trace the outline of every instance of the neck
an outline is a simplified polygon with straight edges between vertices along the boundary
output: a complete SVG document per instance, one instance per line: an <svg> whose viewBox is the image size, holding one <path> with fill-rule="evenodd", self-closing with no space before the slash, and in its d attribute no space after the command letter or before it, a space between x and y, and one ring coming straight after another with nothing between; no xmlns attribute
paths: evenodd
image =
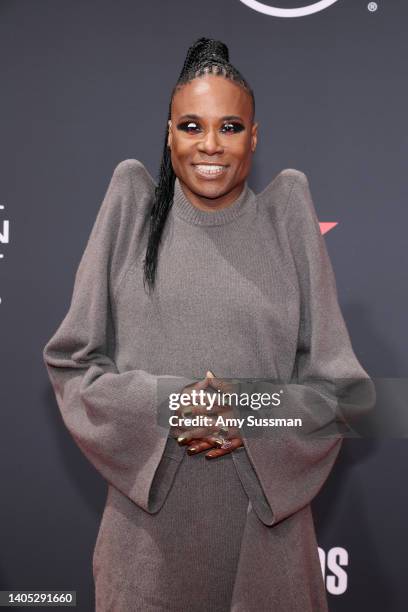
<svg viewBox="0 0 408 612"><path fill-rule="evenodd" d="M250 210L254 210L256 203L256 196L245 181L243 187L237 197L228 206L218 207L216 208L208 206L204 208L196 206L187 196L182 187L180 180L176 176L174 187L173 209L175 214L191 224L205 226L223 225L234 220Z"/></svg>
<svg viewBox="0 0 408 612"><path fill-rule="evenodd" d="M236 201L243 192L245 185L245 180L240 182L233 190L219 197L206 197L195 193L181 180L179 180L180 186L185 196L193 206L202 211L209 212L227 208Z"/></svg>

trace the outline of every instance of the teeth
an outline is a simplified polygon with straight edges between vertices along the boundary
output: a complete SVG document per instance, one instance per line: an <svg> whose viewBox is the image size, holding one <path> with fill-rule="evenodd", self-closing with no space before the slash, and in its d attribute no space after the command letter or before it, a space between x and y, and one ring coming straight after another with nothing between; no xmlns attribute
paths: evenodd
<svg viewBox="0 0 408 612"><path fill-rule="evenodd" d="M196 167L200 170L198 171L210 174L215 174L220 172L224 170L224 166L220 165L203 165L197 164Z"/></svg>

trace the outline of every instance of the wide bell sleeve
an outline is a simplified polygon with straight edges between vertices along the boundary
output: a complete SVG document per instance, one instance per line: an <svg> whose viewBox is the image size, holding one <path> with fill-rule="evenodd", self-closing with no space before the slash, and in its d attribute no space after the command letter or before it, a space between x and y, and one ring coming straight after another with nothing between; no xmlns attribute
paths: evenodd
<svg viewBox="0 0 408 612"><path fill-rule="evenodd" d="M344 435L353 435L353 424L370 411L375 403L375 386L356 358L338 301L335 277L324 239L321 233L306 175L298 171L291 171L296 174L281 221L297 274L300 293L301 308L296 357L291 378L288 384L267 381L241 382L239 387L240 393L275 393L283 390L281 404L278 408L262 407L259 411L237 409L241 417L250 413L256 418L285 417L302 418L302 426L299 430L267 426L255 428L244 427L241 431L244 446L235 450L232 455L238 474L256 513L265 525L271 526L286 518L310 503L323 486L339 453Z"/></svg>
<svg viewBox="0 0 408 612"><path fill-rule="evenodd" d="M154 183L141 162L134 160L125 160L116 167L95 221L76 273L71 302L67 313L58 328L43 349L43 357L63 421L79 448L107 482L115 487L146 512L155 513L161 508L176 472L184 449L167 451L169 440L169 427L158 420L158 404L166 399L170 393L178 393L194 380L165 374L158 376L140 369L119 372L115 362L115 332L111 311L116 292L136 250L135 229L153 193Z"/></svg>

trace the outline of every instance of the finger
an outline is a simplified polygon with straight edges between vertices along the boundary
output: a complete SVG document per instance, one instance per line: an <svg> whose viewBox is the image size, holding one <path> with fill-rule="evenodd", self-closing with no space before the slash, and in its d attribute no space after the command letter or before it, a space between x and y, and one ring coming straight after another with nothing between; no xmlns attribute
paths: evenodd
<svg viewBox="0 0 408 612"><path fill-rule="evenodd" d="M194 436L190 433L185 431L182 434L177 437L177 441L180 446L183 446L188 444L194 440L197 439L202 439L198 436Z"/></svg>
<svg viewBox="0 0 408 612"><path fill-rule="evenodd" d="M232 383L224 381L222 378L218 378L209 370L206 375L208 379L209 383L210 386L218 390L226 393L228 392L232 392L234 388L234 386Z"/></svg>
<svg viewBox="0 0 408 612"><path fill-rule="evenodd" d="M189 448L188 450L191 450L191 447L197 446L200 442L201 450L205 449L204 444L206 445L206 448L219 448L220 438L216 438L215 436L207 435L206 437L200 438L193 438L187 441L186 444Z"/></svg>
<svg viewBox="0 0 408 612"><path fill-rule="evenodd" d="M197 439L189 443L187 450L188 455L195 454L201 452L210 448L212 448L212 444L207 441L203 439Z"/></svg>
<svg viewBox="0 0 408 612"><path fill-rule="evenodd" d="M194 404L189 405L187 412L184 410L183 416L191 417L192 416L209 416L209 417L220 414L225 412L226 408L230 410L230 406L224 406L215 402L212 406L209 404L192 405ZM231 411L231 417L233 414Z"/></svg>
<svg viewBox="0 0 408 612"><path fill-rule="evenodd" d="M226 441L230 442L232 440L241 439L241 432L240 428L236 427L220 428L216 427L212 434L208 434L207 438L213 442L215 446L220 447L222 442L226 440Z"/></svg>
<svg viewBox="0 0 408 612"><path fill-rule="evenodd" d="M197 382L187 386L183 389L188 391L186 392L190 392L188 390L192 389L196 389L200 390L201 389L205 389L208 385L208 379L206 375L202 380L197 381Z"/></svg>
<svg viewBox="0 0 408 612"><path fill-rule="evenodd" d="M204 389L208 386L208 381L207 377L204 377L202 380L197 382L193 387L199 390Z"/></svg>
<svg viewBox="0 0 408 612"><path fill-rule="evenodd" d="M182 393L186 393L190 395L191 395L192 390L196 390L198 391L207 389L209 385L209 379L206 375L202 380L200 380L195 383L188 385L183 389ZM182 412L184 407L184 412L185 410L189 411L195 404L189 404L183 405L183 409L181 406L178 410Z"/></svg>
<svg viewBox="0 0 408 612"><path fill-rule="evenodd" d="M214 407L212 408L207 404L189 404L188 409L183 411L183 416L191 417L194 416L210 416L215 413Z"/></svg>
<svg viewBox="0 0 408 612"><path fill-rule="evenodd" d="M193 447L200 443L201 442L206 441L206 439L204 438L192 438L179 445L182 446Z"/></svg>
<svg viewBox="0 0 408 612"><path fill-rule="evenodd" d="M188 444L191 440L196 439L201 439L205 438L213 433L217 428L214 427L211 431L207 428L197 428L189 430L185 430L181 435L177 437L177 442L181 445Z"/></svg>
<svg viewBox="0 0 408 612"><path fill-rule="evenodd" d="M211 459L225 455L230 453L241 446L243 446L243 442L241 438L233 438L228 441L231 442L231 446L228 448L219 448L213 449L206 454L205 457Z"/></svg>

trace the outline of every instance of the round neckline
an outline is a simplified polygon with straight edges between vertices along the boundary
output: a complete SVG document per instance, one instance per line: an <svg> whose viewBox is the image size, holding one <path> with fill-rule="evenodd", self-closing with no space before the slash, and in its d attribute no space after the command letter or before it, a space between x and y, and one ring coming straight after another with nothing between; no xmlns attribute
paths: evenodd
<svg viewBox="0 0 408 612"><path fill-rule="evenodd" d="M230 222L248 211L255 204L255 194L249 187L247 181L245 181L243 189L241 193L232 204L222 209L211 211L205 211L198 208L192 204L185 194L182 188L178 177L176 177L174 187L173 207L175 214L191 224L207 226L220 225Z"/></svg>

